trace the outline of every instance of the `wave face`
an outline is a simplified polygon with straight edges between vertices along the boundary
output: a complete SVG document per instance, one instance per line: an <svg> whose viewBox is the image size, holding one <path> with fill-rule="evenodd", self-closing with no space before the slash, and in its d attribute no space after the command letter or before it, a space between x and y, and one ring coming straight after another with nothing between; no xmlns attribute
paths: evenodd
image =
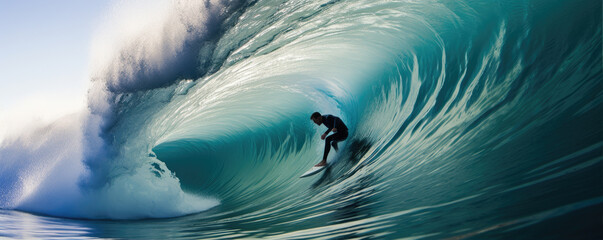
<svg viewBox="0 0 603 240"><path fill-rule="evenodd" d="M601 176L602 136L601 1L505 1L485 4L473 1L272 1L250 2L224 1L177 1L138 8L125 6L124 16L116 14L124 29L111 29L100 38L87 110L3 143L0 152L4 165L0 172L2 191L0 207L64 217L95 219L164 218L204 212L194 218L204 225L193 230L200 236L272 237L276 238L363 237L394 238L493 237L508 234L537 237L600 236L599 225L603 200ZM330 169L312 178L297 178L320 160L324 144L318 137L325 127L317 127L308 118L313 111L340 116L350 129L350 137L329 157ZM141 22L136 14L157 16Z"/></svg>

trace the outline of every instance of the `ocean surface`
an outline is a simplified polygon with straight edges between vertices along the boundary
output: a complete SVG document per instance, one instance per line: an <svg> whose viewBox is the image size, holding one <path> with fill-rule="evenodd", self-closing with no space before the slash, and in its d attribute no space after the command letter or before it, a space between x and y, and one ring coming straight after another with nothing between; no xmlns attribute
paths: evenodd
<svg viewBox="0 0 603 240"><path fill-rule="evenodd" d="M592 0L413 1L409 0L209 1L171 1L139 7L116 6L112 25L92 43L95 52L86 109L5 140L0 145L0 238L143 239L226 239L249 238L286 239L603 239L603 184L602 1ZM300 180L299 176L320 160L325 143L319 137L327 128L313 124L309 117L314 111L340 116L350 129L349 137L329 157L330 168L317 175Z"/></svg>

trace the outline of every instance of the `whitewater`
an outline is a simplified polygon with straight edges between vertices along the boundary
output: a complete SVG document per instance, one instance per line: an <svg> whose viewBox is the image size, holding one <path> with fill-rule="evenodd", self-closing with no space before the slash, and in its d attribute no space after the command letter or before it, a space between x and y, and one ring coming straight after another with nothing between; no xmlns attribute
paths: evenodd
<svg viewBox="0 0 603 240"><path fill-rule="evenodd" d="M93 43L92 66L86 109L0 141L0 237L15 238L222 239L245 238L301 239L602 239L601 220L603 213L603 177L602 4L598 0L444 1L334 1L234 1L184 1L119 2ZM316 176L300 179L300 175L321 160L324 144L319 135L326 130L313 124L309 117L314 111L340 116L350 129L349 137L329 157L330 167Z"/></svg>

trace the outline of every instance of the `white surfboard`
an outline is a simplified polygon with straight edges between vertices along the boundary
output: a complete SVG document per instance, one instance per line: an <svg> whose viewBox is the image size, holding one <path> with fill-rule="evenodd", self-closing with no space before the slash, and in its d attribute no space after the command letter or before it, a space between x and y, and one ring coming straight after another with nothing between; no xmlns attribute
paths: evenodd
<svg viewBox="0 0 603 240"><path fill-rule="evenodd" d="M326 168L327 165L323 165L318 167L314 166L309 170L300 176L300 178L302 178L306 177L311 176L318 173Z"/></svg>

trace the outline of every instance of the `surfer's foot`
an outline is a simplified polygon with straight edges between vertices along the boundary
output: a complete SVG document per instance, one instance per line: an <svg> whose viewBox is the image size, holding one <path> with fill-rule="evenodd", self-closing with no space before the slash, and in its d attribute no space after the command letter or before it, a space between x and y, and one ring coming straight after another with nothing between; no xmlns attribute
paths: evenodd
<svg viewBox="0 0 603 240"><path fill-rule="evenodd" d="M320 162L313 167L318 167L325 166L326 165L326 161L324 160Z"/></svg>

